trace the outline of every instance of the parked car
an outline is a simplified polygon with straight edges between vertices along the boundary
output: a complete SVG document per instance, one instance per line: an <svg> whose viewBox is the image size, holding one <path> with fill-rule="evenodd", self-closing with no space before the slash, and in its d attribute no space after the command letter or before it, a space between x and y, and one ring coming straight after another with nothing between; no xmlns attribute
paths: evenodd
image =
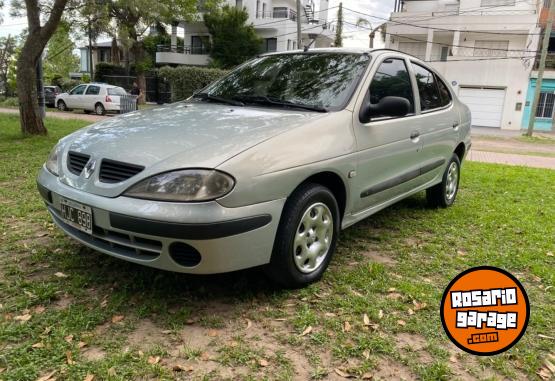
<svg viewBox="0 0 555 381"><path fill-rule="evenodd" d="M62 89L60 87L56 86L44 86L45 104L47 107L51 107L54 108L55 106L55 101L57 96L62 93Z"/></svg>
<svg viewBox="0 0 555 381"><path fill-rule="evenodd" d="M83 109L85 113L93 112L98 115L104 115L108 112L112 112L119 113L121 109L121 97L127 96L126 92L123 88L101 83L93 83L89 84L82 84L75 87L67 93L62 93L56 97L56 107L61 111L68 111L74 109Z"/></svg>
<svg viewBox="0 0 555 381"><path fill-rule="evenodd" d="M462 160L470 148L470 112L438 73L415 57L389 50L316 49L264 55L249 61L184 102L118 117L88 127L59 140L38 175L38 188L55 223L68 235L92 248L121 259L166 270L195 274L222 273L261 265L272 279L286 287L301 287L319 279L331 261L340 231L407 197L425 190L431 206L449 207L456 201Z"/></svg>

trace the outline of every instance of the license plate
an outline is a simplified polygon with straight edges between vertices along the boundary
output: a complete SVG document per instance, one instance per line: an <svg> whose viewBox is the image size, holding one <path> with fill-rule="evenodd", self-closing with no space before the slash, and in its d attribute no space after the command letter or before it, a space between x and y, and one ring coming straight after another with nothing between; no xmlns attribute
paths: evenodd
<svg viewBox="0 0 555 381"><path fill-rule="evenodd" d="M61 216L64 221L69 225L88 234L92 234L93 216L91 207L84 205L74 201L65 199L61 199Z"/></svg>

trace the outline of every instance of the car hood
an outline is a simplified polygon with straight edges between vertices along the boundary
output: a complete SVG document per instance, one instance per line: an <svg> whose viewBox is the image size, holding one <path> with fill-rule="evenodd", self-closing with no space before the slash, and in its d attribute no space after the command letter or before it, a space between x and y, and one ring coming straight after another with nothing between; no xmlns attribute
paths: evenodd
<svg viewBox="0 0 555 381"><path fill-rule="evenodd" d="M214 168L242 152L264 141L326 115L321 113L267 108L226 106L221 104L193 102L183 102L148 110L140 111L111 118L74 133L64 141L64 157L69 150L89 154L94 160L109 159L126 163L144 166L145 170L132 181L166 171L181 168ZM108 196L116 196L118 185L95 184L103 191L94 192L89 182L77 178L73 175L64 171L66 175L62 180L72 186Z"/></svg>

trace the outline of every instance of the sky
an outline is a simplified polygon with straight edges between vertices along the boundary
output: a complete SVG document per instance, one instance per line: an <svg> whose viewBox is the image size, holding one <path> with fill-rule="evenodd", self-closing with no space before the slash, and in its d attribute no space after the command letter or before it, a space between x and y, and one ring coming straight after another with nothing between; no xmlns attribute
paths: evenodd
<svg viewBox="0 0 555 381"><path fill-rule="evenodd" d="M388 18L394 6L394 0L330 0L330 7L334 7L338 6L340 1L342 2L344 7L366 14L373 15L384 18ZM369 31L352 26L348 24L344 26L344 46L349 47L368 47L369 43ZM0 37L4 37L10 34L17 35L26 27L26 18L14 18L9 16L8 11L9 6L6 3L2 13L3 22L0 25ZM365 17L371 22L373 27L379 26L384 20L374 19L353 13L345 10L344 15L345 22L356 23L359 17ZM333 8L329 14L329 19L332 20L336 19L337 8ZM375 47L380 48L381 39L377 37Z"/></svg>

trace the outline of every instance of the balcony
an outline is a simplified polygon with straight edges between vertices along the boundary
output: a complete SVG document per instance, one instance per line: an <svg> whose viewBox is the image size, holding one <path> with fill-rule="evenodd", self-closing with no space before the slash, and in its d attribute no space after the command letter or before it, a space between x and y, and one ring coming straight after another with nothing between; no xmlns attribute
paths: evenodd
<svg viewBox="0 0 555 381"><path fill-rule="evenodd" d="M183 46L157 45L156 62L158 64L171 64L199 66L207 66L210 60L209 51L205 46L193 46L187 45Z"/></svg>

